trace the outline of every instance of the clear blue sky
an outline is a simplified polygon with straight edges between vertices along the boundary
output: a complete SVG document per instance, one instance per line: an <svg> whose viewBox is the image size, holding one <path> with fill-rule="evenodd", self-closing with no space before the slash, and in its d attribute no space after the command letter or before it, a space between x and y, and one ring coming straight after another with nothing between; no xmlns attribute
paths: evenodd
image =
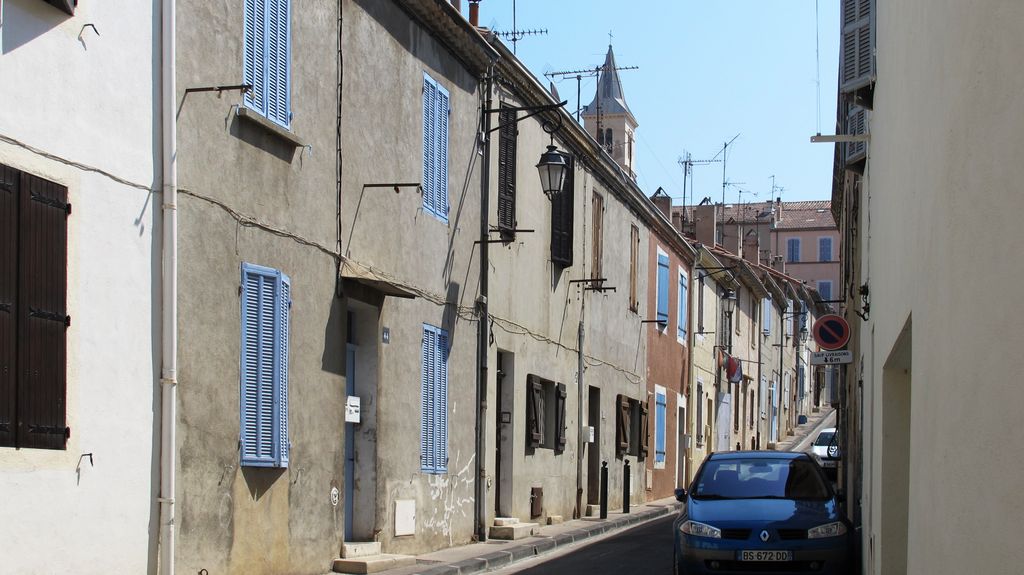
<svg viewBox="0 0 1024 575"><path fill-rule="evenodd" d="M683 179L677 159L688 150L695 161L713 158L725 142L740 134L727 151L727 181L737 183L727 188L726 202L767 201L772 195L772 174L784 201L830 199L833 144L810 144L809 137L817 132L834 134L838 58L839 0L650 0L639 2L604 0L516 0L516 24L519 29L548 29L548 35L529 36L518 42L517 55L547 87L546 72L593 68L603 63L610 36L618 66L636 65L640 69L619 72L627 102L639 122L636 145L638 184L650 196L660 185L681 204ZM722 164L694 165L693 188L686 195L722 201ZM482 0L480 23L500 31L513 29L513 0ZM555 83L561 97L576 110L576 77ZM586 105L594 96L596 78L583 78L581 98ZM820 50L820 103L817 82L816 33Z"/></svg>

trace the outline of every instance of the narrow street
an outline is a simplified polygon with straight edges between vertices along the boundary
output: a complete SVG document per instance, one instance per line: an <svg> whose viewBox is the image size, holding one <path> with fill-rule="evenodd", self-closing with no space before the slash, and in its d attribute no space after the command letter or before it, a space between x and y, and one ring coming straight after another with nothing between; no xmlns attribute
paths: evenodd
<svg viewBox="0 0 1024 575"><path fill-rule="evenodd" d="M666 574L672 571L672 522L677 516L673 513L625 531L589 542L569 547L562 551L542 556L492 573L503 575L517 573L528 575L579 575L596 573L609 574L655 573Z"/></svg>

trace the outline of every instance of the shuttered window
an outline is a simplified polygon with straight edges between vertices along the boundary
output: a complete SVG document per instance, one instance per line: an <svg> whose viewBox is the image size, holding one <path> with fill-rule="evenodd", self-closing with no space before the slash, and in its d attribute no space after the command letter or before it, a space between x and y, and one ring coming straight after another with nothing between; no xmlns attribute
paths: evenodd
<svg viewBox="0 0 1024 575"><path fill-rule="evenodd" d="M243 104L285 128L290 128L291 117L290 100L290 0L245 0L244 11L244 48L243 79L246 84L252 85L252 90L245 94Z"/></svg>
<svg viewBox="0 0 1024 575"><path fill-rule="evenodd" d="M787 241L787 262L800 262L801 240L798 238L789 238Z"/></svg>
<svg viewBox="0 0 1024 575"><path fill-rule="evenodd" d="M657 257L658 268L657 269L657 321L659 329L663 329L668 325L669 299L669 259L667 255L659 253Z"/></svg>
<svg viewBox="0 0 1024 575"><path fill-rule="evenodd" d="M629 309L634 312L638 311L638 277L639 255L639 230L637 226L631 224L630 247L630 280Z"/></svg>
<svg viewBox="0 0 1024 575"><path fill-rule="evenodd" d="M449 349L449 336L446 330L427 324L423 324L421 388L421 436L420 463L422 472L438 474L447 472L448 454L447 450L448 420L447 408L448 402L448 380L447 365Z"/></svg>
<svg viewBox="0 0 1024 575"><path fill-rule="evenodd" d="M70 210L66 187L0 164L0 446L23 448L65 449L70 430L66 425L66 332L70 325L70 318L66 312L67 271L67 220Z"/></svg>
<svg viewBox="0 0 1024 575"><path fill-rule="evenodd" d="M762 299L762 326L763 334L767 336L771 334L772 304L772 299L769 297Z"/></svg>
<svg viewBox="0 0 1024 575"><path fill-rule="evenodd" d="M640 458L646 458L649 452L649 440L650 436L649 425L649 411L647 401L630 400L635 407L634 411L637 423L637 451L634 453Z"/></svg>
<svg viewBox="0 0 1024 575"><path fill-rule="evenodd" d="M817 287L822 300L827 301L832 300L832 282L829 280L819 280L817 283Z"/></svg>
<svg viewBox="0 0 1024 575"><path fill-rule="evenodd" d="M696 286L697 290L697 325L698 329L697 333L703 336L705 332L704 317L704 292L706 274L701 270L698 274L698 281Z"/></svg>
<svg viewBox="0 0 1024 575"><path fill-rule="evenodd" d="M555 401L556 401L555 412L556 419L555 426L555 435L556 437L555 446L556 451L564 451L567 442L566 437L566 401L567 395L566 386L559 382L555 387L556 392Z"/></svg>
<svg viewBox="0 0 1024 575"><path fill-rule="evenodd" d="M843 92L850 92L869 85L873 81L874 71L874 46L875 42L874 31L874 0L842 0L842 24L841 69L840 85Z"/></svg>
<svg viewBox="0 0 1024 575"><path fill-rule="evenodd" d="M424 73L423 94L423 169L422 188L424 209L446 223L448 220L448 157L449 101L449 92L442 86L428 75Z"/></svg>
<svg viewBox="0 0 1024 575"><path fill-rule="evenodd" d="M832 261L832 237L819 237L819 261L824 262L828 262Z"/></svg>
<svg viewBox="0 0 1024 575"><path fill-rule="evenodd" d="M696 411L696 442L698 446L702 445L704 440L703 413L703 382L698 379L695 405Z"/></svg>
<svg viewBox="0 0 1024 575"><path fill-rule="evenodd" d="M499 115L500 126L499 131L498 176L498 228L507 236L516 228L516 166L517 136L516 111L503 107Z"/></svg>
<svg viewBox="0 0 1024 575"><path fill-rule="evenodd" d="M603 240L603 214L604 210L603 197L599 194L595 192L593 195L592 206L592 228L593 232L592 253L592 261L591 278L595 279L602 278Z"/></svg>
<svg viewBox="0 0 1024 575"><path fill-rule="evenodd" d="M688 318L687 314L688 306L688 277L684 271L680 269L678 275L677 308L677 339L685 345L687 341L687 330Z"/></svg>
<svg viewBox="0 0 1024 575"><path fill-rule="evenodd" d="M241 435L241 465L257 467L287 467L289 459L288 408L288 379L290 316L290 279L282 271L247 263L242 264L240 421Z"/></svg>
<svg viewBox="0 0 1024 575"><path fill-rule="evenodd" d="M663 463L666 459L666 430L667 424L666 420L667 412L667 398L665 393L655 393L656 402L655 419L655 463Z"/></svg>
<svg viewBox="0 0 1024 575"><path fill-rule="evenodd" d="M545 424L545 395L543 382L537 376L529 375L527 379L527 446L532 448L543 447L546 433Z"/></svg>
<svg viewBox="0 0 1024 575"><path fill-rule="evenodd" d="M570 267L573 263L574 194L574 158L567 154L563 154L567 167L562 192L552 201L551 240L551 261L563 267Z"/></svg>
<svg viewBox="0 0 1024 575"><path fill-rule="evenodd" d="M616 454L621 457L628 451L630 443L630 434L631 430L630 423L630 402L628 397L621 395L617 395L616 426Z"/></svg>

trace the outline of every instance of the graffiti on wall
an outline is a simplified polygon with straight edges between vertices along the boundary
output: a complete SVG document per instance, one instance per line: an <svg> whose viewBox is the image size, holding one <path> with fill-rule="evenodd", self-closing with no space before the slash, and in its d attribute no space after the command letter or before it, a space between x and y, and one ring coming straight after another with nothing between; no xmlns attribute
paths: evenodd
<svg viewBox="0 0 1024 575"><path fill-rule="evenodd" d="M448 538L449 545L454 545L452 522L458 517L467 517L472 512L473 496L473 467L474 455L459 469L461 451L454 456L452 469L459 468L457 472L444 475L434 475L429 477L430 498L436 504L426 513L422 524L424 529L432 531Z"/></svg>

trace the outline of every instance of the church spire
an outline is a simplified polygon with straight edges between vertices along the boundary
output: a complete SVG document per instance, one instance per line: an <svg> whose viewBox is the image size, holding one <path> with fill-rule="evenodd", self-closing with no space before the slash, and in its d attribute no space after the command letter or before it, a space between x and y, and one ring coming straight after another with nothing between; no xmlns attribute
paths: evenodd
<svg viewBox="0 0 1024 575"><path fill-rule="evenodd" d="M599 73L597 88L594 99L584 110L585 115L598 115L598 106L600 106L600 115L627 114L634 124L637 123L625 100L621 80L618 73L612 46L609 44L605 62Z"/></svg>

